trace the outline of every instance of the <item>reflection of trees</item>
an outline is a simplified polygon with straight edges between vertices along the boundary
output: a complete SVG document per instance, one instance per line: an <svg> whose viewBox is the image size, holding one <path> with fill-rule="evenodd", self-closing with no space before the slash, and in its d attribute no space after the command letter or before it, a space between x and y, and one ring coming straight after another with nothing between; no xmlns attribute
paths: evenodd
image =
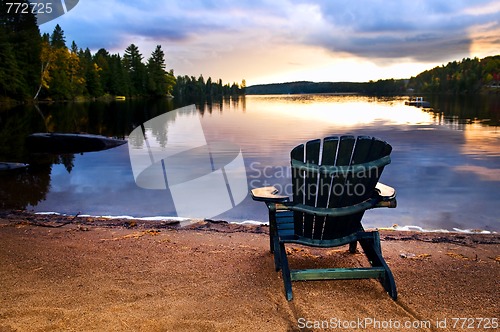
<svg viewBox="0 0 500 332"><path fill-rule="evenodd" d="M19 106L6 111L0 112L0 161L7 161L26 162L28 155L25 145L25 138L34 131L40 130L44 130L43 120L36 111L24 106Z"/></svg>
<svg viewBox="0 0 500 332"><path fill-rule="evenodd" d="M246 100L245 96L232 96L234 97L220 99L211 103L206 103L200 107L200 111L199 111L202 116L207 112L211 114L214 112L222 113L225 110L238 109L242 109L244 113L246 110Z"/></svg>
<svg viewBox="0 0 500 332"><path fill-rule="evenodd" d="M59 162L57 163L60 163L64 165L66 170L67 170L70 174L74 166L74 155L72 154L64 154L59 156Z"/></svg>
<svg viewBox="0 0 500 332"><path fill-rule="evenodd" d="M52 165L57 164L63 164L69 173L74 168L74 155L64 155L34 154L29 152L25 145L26 137L35 132L83 132L121 138L127 137L132 130L145 122L174 109L175 100L162 98L154 100L138 99L125 101L68 103L38 104L36 108L32 105L21 105L0 112L0 161L19 162L25 162L31 165L29 169L21 172L0 173L0 208L12 208L21 209L31 205L35 205L45 198L50 188L50 177ZM220 112L239 108L245 97L223 99L212 106L200 107L200 110L182 114L181 116L197 116L199 112ZM168 126L175 121L175 116L160 123L153 121L151 128L146 128L161 145L166 145ZM140 135L136 137L129 137L129 145L141 147L144 143L144 136ZM181 107L186 105L176 104L175 107Z"/></svg>
<svg viewBox="0 0 500 332"><path fill-rule="evenodd" d="M167 143L168 137L168 130L169 126L174 125L179 117L194 117L198 115L198 112L195 107L191 110L184 110L180 113L175 111L164 112L158 116L152 118L147 120L142 126L142 132L148 140L154 139L161 147L165 147ZM134 137L133 140L134 143L142 143L142 139L139 137ZM148 135L153 136L148 138Z"/></svg>
<svg viewBox="0 0 500 332"><path fill-rule="evenodd" d="M167 99L145 100L120 101L105 101L74 103L58 103L43 105L39 106L45 116L46 124L49 132L74 133L87 133L113 137L123 138L127 136L135 127L156 116L164 113L173 109L172 101ZM38 131L47 131L44 129Z"/></svg>
<svg viewBox="0 0 500 332"><path fill-rule="evenodd" d="M44 131L44 124L43 119L37 111L33 108L25 106L19 106L6 111L0 112L0 161L21 162L30 162L30 156L25 146L25 138L34 131ZM33 205L37 204L40 200L44 199L49 189L50 177L50 162L44 166L36 169L32 168L28 171L12 171L0 173L0 208L8 208L23 209L29 204Z"/></svg>
<svg viewBox="0 0 500 332"><path fill-rule="evenodd" d="M167 137L169 124L173 124L178 116L177 112L172 113L168 116L159 116L154 118L154 120L149 123L152 126L149 128L144 128L146 131L150 129L152 134L154 138L160 145L160 146L165 147L167 143ZM153 137L145 137L150 141Z"/></svg>
<svg viewBox="0 0 500 332"><path fill-rule="evenodd" d="M483 124L497 126L500 124L500 95L458 95L434 95L430 101L435 111L440 112L446 121L462 125L471 121L479 121Z"/></svg>
<svg viewBox="0 0 500 332"><path fill-rule="evenodd" d="M30 205L35 205L45 198L50 188L50 181L51 165L56 164L63 164L69 173L74 168L74 155L30 154L25 145L26 137L35 132L83 132L123 138L129 134L135 124L140 124L158 115L173 109L172 100L160 99L154 101L146 100L139 100L120 102L61 103L47 104L40 104L36 107L23 105L0 111L0 161L19 162L25 162L31 165L28 170L16 172L0 173L0 208L7 209L22 209Z"/></svg>
<svg viewBox="0 0 500 332"><path fill-rule="evenodd" d="M29 205L35 205L46 198L50 185L50 179L51 165L45 165L42 167L31 168L27 171L14 171L1 174L0 179L1 183L0 188L0 209L24 209Z"/></svg>

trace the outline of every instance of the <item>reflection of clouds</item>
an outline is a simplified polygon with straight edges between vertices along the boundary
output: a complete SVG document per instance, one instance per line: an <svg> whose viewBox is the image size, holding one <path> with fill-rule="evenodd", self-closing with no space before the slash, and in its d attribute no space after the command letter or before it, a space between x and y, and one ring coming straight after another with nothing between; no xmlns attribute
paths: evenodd
<svg viewBox="0 0 500 332"><path fill-rule="evenodd" d="M498 231L499 225L496 211L499 191L498 183L500 166L496 157L492 157L489 151L481 149L479 134L476 142L466 141L466 131L453 129L446 125L430 125L423 128L433 128L433 130L422 130L421 126L390 126L377 129L377 134L393 145L392 162L384 171L381 181L396 188L398 195L398 207L394 211L374 210L365 215L363 223L367 226L377 227L381 222L386 225L397 224L401 226L417 225L427 229L450 229L457 228L464 229L473 228ZM370 134L376 129L367 127L356 132L360 134ZM475 145L474 156L470 155L471 149ZM498 149L492 149L492 152L498 154ZM482 156L480 161L475 155Z"/></svg>
<svg viewBox="0 0 500 332"><path fill-rule="evenodd" d="M101 196L112 191L121 192L135 185L130 169L122 166L129 164L126 145L112 149L98 152L86 153L79 155L75 155L74 165L73 169L69 174L64 165L59 164L53 166L51 177L51 193L65 193L68 197L74 193L84 193Z"/></svg>
<svg viewBox="0 0 500 332"><path fill-rule="evenodd" d="M500 181L500 169L493 169L485 167L480 166L464 165L460 165L462 166L458 166L454 167L454 170L461 172L470 172L474 173L480 177L480 179L487 181Z"/></svg>
<svg viewBox="0 0 500 332"><path fill-rule="evenodd" d="M494 127L487 127L477 123L465 125L464 135L465 141L461 148L463 154L474 156L477 158L482 159L486 157L500 157L500 131Z"/></svg>

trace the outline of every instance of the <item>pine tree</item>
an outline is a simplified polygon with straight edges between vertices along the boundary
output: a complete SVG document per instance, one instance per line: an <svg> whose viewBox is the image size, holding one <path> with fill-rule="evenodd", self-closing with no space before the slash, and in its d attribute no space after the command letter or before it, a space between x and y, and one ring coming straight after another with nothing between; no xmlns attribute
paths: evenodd
<svg viewBox="0 0 500 332"><path fill-rule="evenodd" d="M166 65L165 64L164 53L162 50L160 45L158 45L151 55L148 61L147 67L148 71L148 94L155 96L164 96L167 92L167 73L165 70Z"/></svg>
<svg viewBox="0 0 500 332"><path fill-rule="evenodd" d="M110 72L110 88L109 93L113 95L121 95L128 96L132 95L131 80L128 72L123 65L123 60L119 54L112 54L109 60Z"/></svg>
<svg viewBox="0 0 500 332"><path fill-rule="evenodd" d="M98 97L104 94L102 87L100 76L101 69L94 61L91 53L88 47L85 51L81 50L78 53L78 55L83 73L83 77L85 78L85 88L87 94L93 97Z"/></svg>
<svg viewBox="0 0 500 332"><path fill-rule="evenodd" d="M110 93L111 89L111 81L110 60L110 56L108 51L101 47L93 57L94 64L97 66L99 75L99 83L100 87L103 91L103 93Z"/></svg>
<svg viewBox="0 0 500 332"><path fill-rule="evenodd" d="M50 47L45 51L49 53L48 58L49 59L48 64L49 78L47 86L47 97L57 100L65 100L70 99L73 95L71 80L72 73L68 67L74 65L74 61L70 57L70 53L66 46L65 41L64 32L58 24L57 24L53 31L52 35L50 37Z"/></svg>
<svg viewBox="0 0 500 332"><path fill-rule="evenodd" d="M64 34L64 32L61 27L57 24L53 31L52 35L51 36L51 46L55 48L67 48L66 45Z"/></svg>
<svg viewBox="0 0 500 332"><path fill-rule="evenodd" d="M142 62L143 57L136 45L132 44L126 48L125 53L123 57L123 64L125 68L129 75L131 84L131 95L143 95L146 91L146 70L145 66Z"/></svg>
<svg viewBox="0 0 500 332"><path fill-rule="evenodd" d="M85 80L85 68L82 67L78 53L78 48L75 42L73 41L71 46L71 50L68 55L67 69L69 76L70 89L70 93L72 98L83 95L84 93L86 81Z"/></svg>
<svg viewBox="0 0 500 332"><path fill-rule="evenodd" d="M50 44L46 43L42 43L44 47L42 54L42 63L45 63L43 70L47 72L42 74L42 82L41 87L45 86L45 90L43 96L56 100L67 100L72 99L84 93L85 83L84 73L80 65L80 60L77 53L77 47L76 43L72 43L71 52L66 46L64 32L61 27L57 24L50 36ZM45 76L45 83L43 81Z"/></svg>

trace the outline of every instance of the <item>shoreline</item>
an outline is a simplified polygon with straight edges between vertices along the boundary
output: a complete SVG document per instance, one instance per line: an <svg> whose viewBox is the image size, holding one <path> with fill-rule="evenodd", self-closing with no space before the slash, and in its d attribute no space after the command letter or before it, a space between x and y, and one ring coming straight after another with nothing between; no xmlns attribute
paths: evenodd
<svg viewBox="0 0 500 332"><path fill-rule="evenodd" d="M124 221L128 220L138 222L152 222L150 226L154 227L155 223L179 224L179 226L183 226L197 223L202 221L210 223L219 223L228 224L267 227L269 223L254 220L234 221L217 220L209 219L193 219L181 217L161 216L137 217L125 215L117 216L99 216L83 214L70 215L57 212L30 212L22 210L15 210L14 213L29 214L37 216L51 216L55 218L58 217L65 219L70 218L77 220L77 218L84 218L101 221L108 221L112 224L112 220L119 221ZM500 234L499 232L479 229L463 229L453 228L452 230L442 229L425 229L421 226L411 225L399 226L401 225L394 225L391 227L384 226L369 229L376 229L380 231L412 232L423 233L467 234L492 234L490 235Z"/></svg>
<svg viewBox="0 0 500 332"><path fill-rule="evenodd" d="M298 282L293 284L294 300L289 302L285 300L281 273L275 272L272 256L269 252L268 227L201 220L181 226L179 221L157 221L45 215L37 215L24 211L0 211L0 261L1 297L0 316L0 331L72 330L77 331L113 330L122 331L318 331L342 322L363 322L353 330L389 330L386 324L412 324L425 331L451 331L470 330L458 318L471 318L475 327L486 328L485 324L498 324L500 309L499 304L500 234L432 233L380 230L383 254L395 277L399 296L397 302L391 299L376 280L339 280L320 282ZM358 267L367 263L362 253L349 254L346 247L327 249L291 246L289 252L290 266L302 268L309 265Z"/></svg>

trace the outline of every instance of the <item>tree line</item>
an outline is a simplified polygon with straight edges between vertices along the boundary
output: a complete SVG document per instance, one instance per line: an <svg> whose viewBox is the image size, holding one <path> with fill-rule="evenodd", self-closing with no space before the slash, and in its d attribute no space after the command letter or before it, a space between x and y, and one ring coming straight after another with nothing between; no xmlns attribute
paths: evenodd
<svg viewBox="0 0 500 332"><path fill-rule="evenodd" d="M34 14L8 12L6 2L1 2L0 9L0 98L19 100L74 100L78 98L96 98L108 95L115 96L140 96L155 97L172 95L183 99L196 100L243 94L245 88L237 83L223 84L221 79L214 81L210 78L205 81L201 74L199 78L184 76L175 77L173 69L166 70L165 54L159 44L146 61L136 45L132 44L126 48L123 55L110 53L102 47L93 55L89 49L80 49L74 41L67 47L66 40L63 29L57 24L51 34L41 34Z"/></svg>
<svg viewBox="0 0 500 332"><path fill-rule="evenodd" d="M295 82L254 85L246 88L246 94L287 94L322 93L337 93L342 94L355 93L371 95L372 94L378 94L382 95L387 94L404 94L406 90L406 84L408 80L385 79L385 80L372 81L368 82L317 82L301 81Z"/></svg>
<svg viewBox="0 0 500 332"><path fill-rule="evenodd" d="M473 58L474 59L466 58L461 61L456 61L450 62L446 65L439 66L421 73L415 77L412 77L409 82L408 87L423 93L446 93L457 94L476 93L484 91L497 91L500 87L500 55L484 57L483 59Z"/></svg>
<svg viewBox="0 0 500 332"><path fill-rule="evenodd" d="M495 93L500 92L500 55L482 58L466 58L459 62L455 61L423 72L409 79L382 79L377 81L361 82L313 82L305 81L254 85L246 88L246 94L291 94L314 93L354 93L372 95L401 95L409 92L424 93L456 94Z"/></svg>

